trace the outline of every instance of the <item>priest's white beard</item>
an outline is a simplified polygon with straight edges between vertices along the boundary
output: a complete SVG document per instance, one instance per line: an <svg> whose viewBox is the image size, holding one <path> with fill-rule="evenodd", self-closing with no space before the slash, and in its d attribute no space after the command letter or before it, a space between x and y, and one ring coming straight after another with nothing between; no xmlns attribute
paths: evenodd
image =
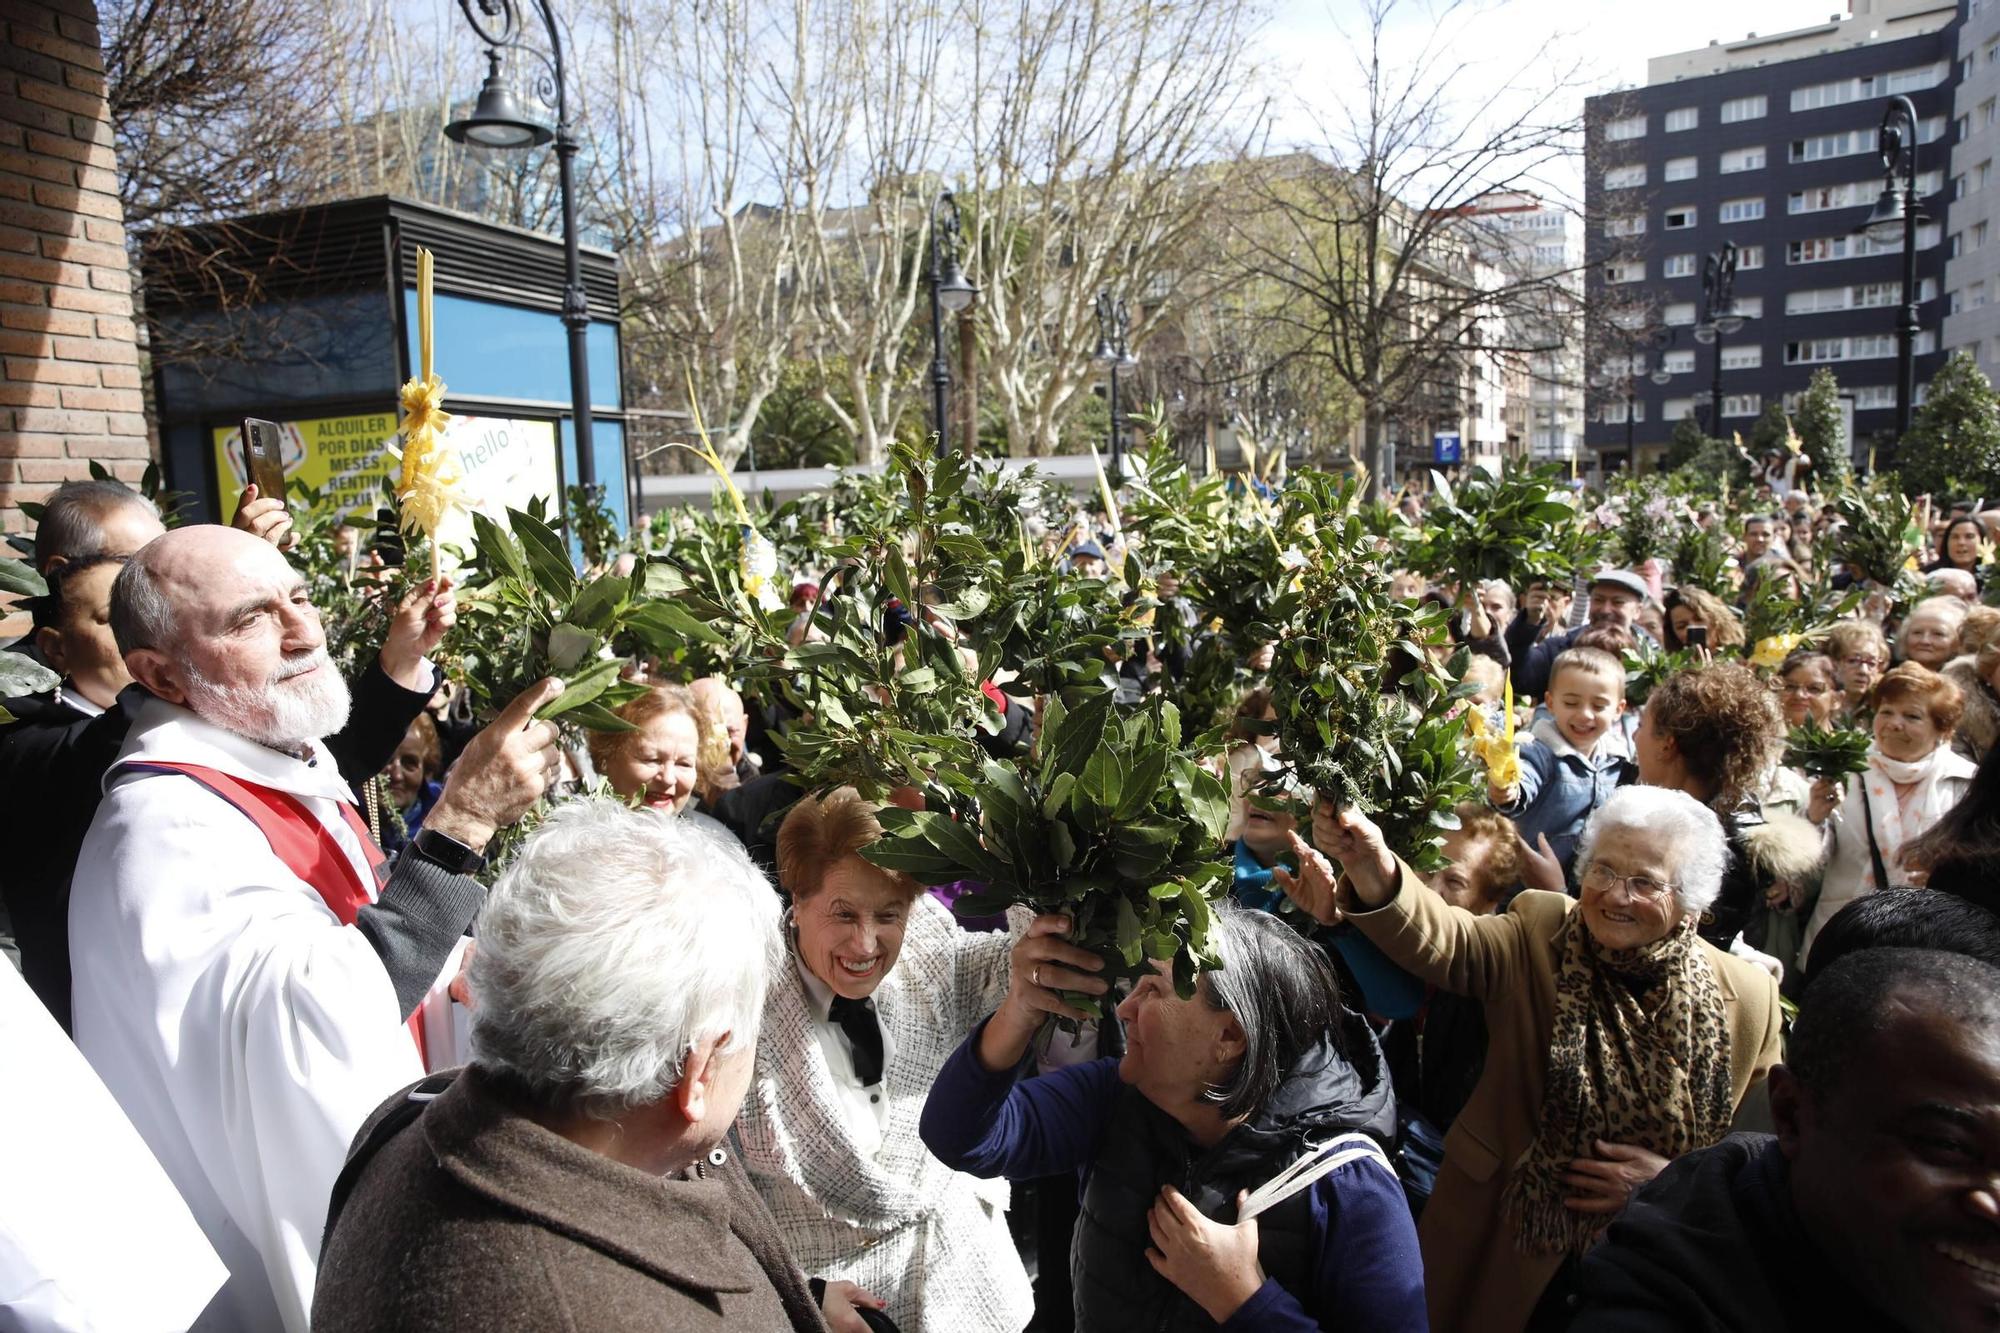
<svg viewBox="0 0 2000 1333"><path fill-rule="evenodd" d="M351 704L349 690L325 648L285 659L261 688L224 686L211 681L190 665L185 684L191 710L207 721L271 748L287 751L297 751L309 741L337 733L346 724Z"/></svg>

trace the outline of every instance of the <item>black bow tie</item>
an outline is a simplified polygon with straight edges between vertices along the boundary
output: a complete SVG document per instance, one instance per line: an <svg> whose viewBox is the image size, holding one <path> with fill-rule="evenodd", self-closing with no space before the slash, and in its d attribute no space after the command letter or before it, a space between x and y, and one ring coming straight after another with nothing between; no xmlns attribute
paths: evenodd
<svg viewBox="0 0 2000 1333"><path fill-rule="evenodd" d="M840 1027L851 1045L853 1072L863 1086L874 1086L882 1080L884 1053L882 1033L871 1001L834 996L829 1007L829 1019Z"/></svg>

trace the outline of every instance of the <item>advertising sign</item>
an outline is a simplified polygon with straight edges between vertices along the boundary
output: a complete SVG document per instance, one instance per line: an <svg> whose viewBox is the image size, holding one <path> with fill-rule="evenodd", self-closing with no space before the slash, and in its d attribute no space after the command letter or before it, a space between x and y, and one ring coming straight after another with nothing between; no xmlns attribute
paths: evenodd
<svg viewBox="0 0 2000 1333"><path fill-rule="evenodd" d="M463 480L461 492L468 506L504 523L506 508L524 508L539 496L554 505L560 488L554 422L455 415L443 437L456 452ZM397 417L392 412L282 423L285 477L331 491L347 512L372 508L382 477L392 475L398 463L388 449L397 442ZM237 426L214 430L221 522L231 520L239 494L247 482ZM440 535L441 544L471 548L472 530L469 513L455 512Z"/></svg>

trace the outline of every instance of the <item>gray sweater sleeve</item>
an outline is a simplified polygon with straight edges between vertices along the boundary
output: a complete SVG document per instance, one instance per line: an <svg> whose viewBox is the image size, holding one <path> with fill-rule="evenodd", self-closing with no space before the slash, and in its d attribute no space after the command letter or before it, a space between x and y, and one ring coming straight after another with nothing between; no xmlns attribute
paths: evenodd
<svg viewBox="0 0 2000 1333"><path fill-rule="evenodd" d="M377 901L358 910L354 924L377 952L394 985L401 1010L406 1020L419 1007L452 951L474 919L486 891L474 877L451 873L413 853L398 856Z"/></svg>

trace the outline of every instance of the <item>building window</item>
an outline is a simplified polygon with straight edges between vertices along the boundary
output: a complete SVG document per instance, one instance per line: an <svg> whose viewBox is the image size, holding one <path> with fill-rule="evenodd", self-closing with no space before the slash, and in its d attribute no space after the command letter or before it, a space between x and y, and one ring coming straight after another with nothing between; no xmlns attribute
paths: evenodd
<svg viewBox="0 0 2000 1333"><path fill-rule="evenodd" d="M1739 271L1758 269L1764 267L1764 248L1761 244L1751 246L1739 246L1737 252L1737 267Z"/></svg>
<svg viewBox="0 0 2000 1333"><path fill-rule="evenodd" d="M1972 176L1972 192L1984 191L1991 184L1992 170L1992 161L1988 159L1979 163L1974 169Z"/></svg>
<svg viewBox="0 0 2000 1333"><path fill-rule="evenodd" d="M1729 346L1724 348L1721 358L1721 367L1726 370L1756 369L1762 366L1762 348L1759 343L1745 346Z"/></svg>
<svg viewBox="0 0 2000 1333"><path fill-rule="evenodd" d="M1765 215L1765 200L1760 197L1727 200L1723 202L1718 211L1718 221L1722 223L1731 223L1763 219Z"/></svg>
<svg viewBox="0 0 2000 1333"><path fill-rule="evenodd" d="M1611 141L1629 140L1643 137L1647 131L1647 117L1642 115L1607 122L1604 128L1604 138Z"/></svg>
<svg viewBox="0 0 2000 1333"><path fill-rule="evenodd" d="M1795 112L1840 105L1935 87L1944 81L1950 71L1948 62L1937 63L1876 75L1834 81L1795 89L1790 95L1790 109Z"/></svg>
<svg viewBox="0 0 2000 1333"><path fill-rule="evenodd" d="M1947 307L1946 315L1958 315L1961 311L1961 292L1955 289L1947 293L1946 303Z"/></svg>
<svg viewBox="0 0 2000 1333"><path fill-rule="evenodd" d="M1853 130L1790 141L1789 160L1794 163L1820 160L1875 151L1877 139L1876 130Z"/></svg>
<svg viewBox="0 0 2000 1333"><path fill-rule="evenodd" d="M1695 368L1695 353L1691 350L1668 350L1662 354L1662 368L1671 374L1691 374Z"/></svg>
<svg viewBox="0 0 2000 1333"><path fill-rule="evenodd" d="M1604 189L1611 190L1632 188L1645 185L1647 178L1647 168L1644 163L1613 168L1606 171L1603 178Z"/></svg>
<svg viewBox="0 0 2000 1333"><path fill-rule="evenodd" d="M1787 364L1817 364L1846 361L1890 359L1897 355L1894 335L1883 334L1838 338L1820 338L1787 343L1785 358Z"/></svg>
<svg viewBox="0 0 2000 1333"><path fill-rule="evenodd" d="M1735 298L1734 304L1738 313L1746 318L1761 318L1764 312L1763 298L1759 296L1740 296Z"/></svg>
<svg viewBox="0 0 2000 1333"><path fill-rule="evenodd" d="M1690 277L1696 273L1696 256L1692 254L1679 254L1664 257L1662 261L1662 278Z"/></svg>
<svg viewBox="0 0 2000 1333"><path fill-rule="evenodd" d="M1695 400L1691 398L1666 399L1662 404L1661 420L1676 422L1693 417L1696 411Z"/></svg>
<svg viewBox="0 0 2000 1333"><path fill-rule="evenodd" d="M1643 281L1645 276L1645 266L1642 260L1607 263L1604 270L1606 284L1623 284Z"/></svg>
<svg viewBox="0 0 2000 1333"><path fill-rule="evenodd" d="M2000 117L2000 99L1988 98L1978 106L1978 112L1979 127L1983 129L1992 127Z"/></svg>
<svg viewBox="0 0 2000 1333"><path fill-rule="evenodd" d="M1663 180L1669 183L1693 179L1698 176L1698 158L1693 156L1667 159L1663 166Z"/></svg>
<svg viewBox="0 0 2000 1333"><path fill-rule="evenodd" d="M1982 280L1970 283L1966 290L1966 304L1969 309L1976 310L1984 307L1988 304L1986 283Z"/></svg>
<svg viewBox="0 0 2000 1333"><path fill-rule="evenodd" d="M1901 239L1885 244L1879 244L1866 236L1849 234L1815 238L1790 242L1787 247L1787 263L1795 265L1834 261L1876 255L1901 253ZM1921 224L1918 229L1916 243L1919 249L1933 248L1940 243L1940 227L1936 224ZM1952 239L1955 248L1959 242L1961 234L1955 232Z"/></svg>
<svg viewBox="0 0 2000 1333"><path fill-rule="evenodd" d="M1610 237L1623 237L1643 234L1646 229L1646 218L1644 214L1628 214L1608 217L1605 222L1605 236Z"/></svg>
<svg viewBox="0 0 2000 1333"><path fill-rule="evenodd" d="M1901 304L1901 282L1875 282L1823 289L1795 290L1786 295L1786 315L1796 315L1855 309L1879 308ZM1919 302L1936 299L1935 279L1925 278L1919 285L1917 296Z"/></svg>
<svg viewBox="0 0 2000 1333"><path fill-rule="evenodd" d="M1788 204L1788 213L1795 214L1828 211L1856 206L1864 202L1862 195L1864 188L1859 182L1840 185L1816 187L1791 193Z"/></svg>
<svg viewBox="0 0 2000 1333"><path fill-rule="evenodd" d="M1671 326L1685 326L1695 324L1696 308L1692 302L1671 303L1664 307L1661 313L1662 323Z"/></svg>
<svg viewBox="0 0 2000 1333"><path fill-rule="evenodd" d="M1856 410L1879 410L1893 408L1896 403L1896 390L1894 386L1880 385L1858 386L1852 390Z"/></svg>
<svg viewBox="0 0 2000 1333"><path fill-rule="evenodd" d="M1970 230L1970 249L1977 250L1983 247L1987 243L1989 232L1989 222L1982 220L1975 223Z"/></svg>
<svg viewBox="0 0 2000 1333"><path fill-rule="evenodd" d="M1666 113L1663 123L1664 130L1669 133L1691 130L1698 126L1698 109L1693 107L1674 109Z"/></svg>
<svg viewBox="0 0 2000 1333"><path fill-rule="evenodd" d="M1725 395L1722 406L1724 418L1756 417L1762 413L1762 403L1760 394Z"/></svg>
<svg viewBox="0 0 2000 1333"><path fill-rule="evenodd" d="M1665 229L1670 230L1688 229L1697 225L1698 212L1696 208L1690 206L1666 210L1663 221Z"/></svg>
<svg viewBox="0 0 2000 1333"><path fill-rule="evenodd" d="M1727 151L1720 156L1719 171L1723 174L1728 174L1763 169L1766 164L1766 149L1761 145Z"/></svg>
<svg viewBox="0 0 2000 1333"><path fill-rule="evenodd" d="M1721 123L1725 124L1762 118L1767 114L1767 100L1764 94L1727 100L1721 104L1719 118Z"/></svg>

